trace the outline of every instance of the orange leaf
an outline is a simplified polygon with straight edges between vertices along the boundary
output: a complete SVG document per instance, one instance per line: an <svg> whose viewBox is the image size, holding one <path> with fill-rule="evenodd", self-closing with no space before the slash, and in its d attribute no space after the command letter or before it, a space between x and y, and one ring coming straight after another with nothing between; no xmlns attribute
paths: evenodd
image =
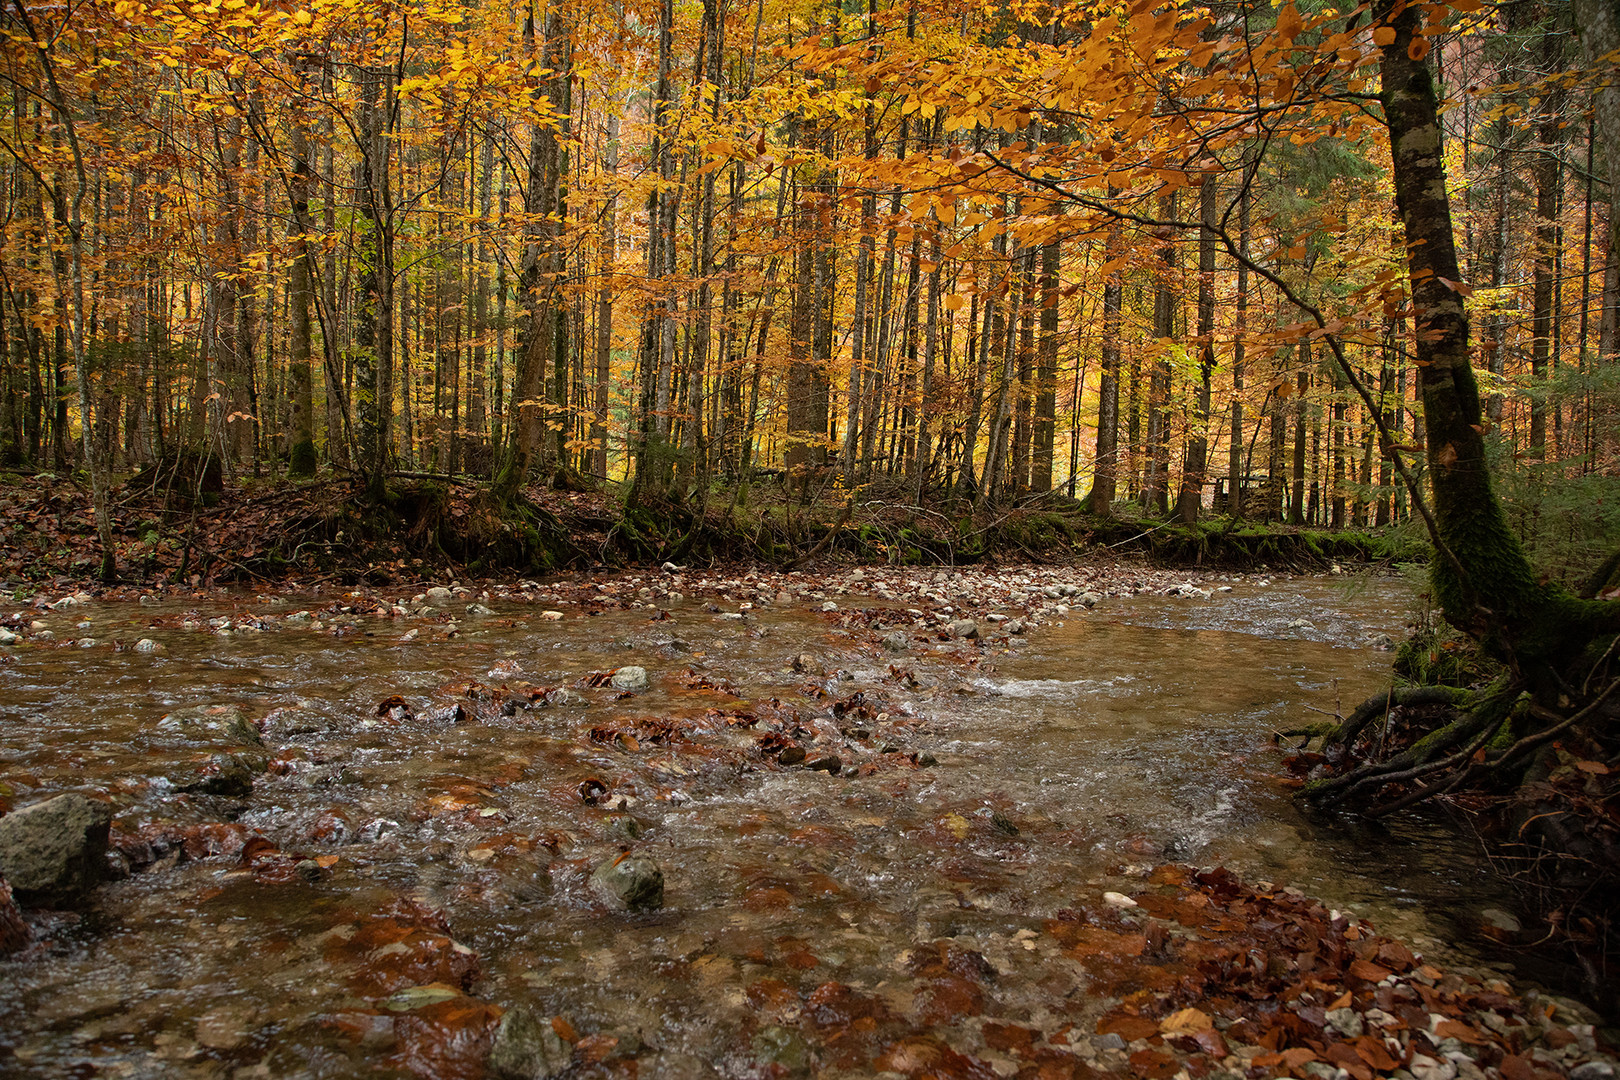
<svg viewBox="0 0 1620 1080"><path fill-rule="evenodd" d="M1350 975L1355 978L1374 983L1380 982L1391 975L1390 971L1378 965L1363 959L1357 959L1350 966L1348 970Z"/></svg>
<svg viewBox="0 0 1620 1080"><path fill-rule="evenodd" d="M1158 1034L1160 1026L1154 1021L1144 1017L1120 1013L1116 1013L1105 1017L1099 1021L1097 1030L1099 1034L1115 1033L1128 1042Z"/></svg>
<svg viewBox="0 0 1620 1080"><path fill-rule="evenodd" d="M1381 26L1374 29L1373 38L1376 45L1383 47L1393 44L1396 38L1396 31L1391 27L1385 26Z"/></svg>
<svg viewBox="0 0 1620 1080"><path fill-rule="evenodd" d="M1460 1041L1474 1045L1485 1045L1490 1041L1474 1027L1455 1020L1442 1020L1436 1025L1435 1034L1439 1039L1456 1038Z"/></svg>

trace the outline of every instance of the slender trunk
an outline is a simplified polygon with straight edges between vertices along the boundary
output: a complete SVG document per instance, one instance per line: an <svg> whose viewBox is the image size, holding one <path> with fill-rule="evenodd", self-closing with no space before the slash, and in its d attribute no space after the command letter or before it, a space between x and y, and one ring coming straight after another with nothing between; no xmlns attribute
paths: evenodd
<svg viewBox="0 0 1620 1080"><path fill-rule="evenodd" d="M1106 276L1103 295L1100 386L1093 485L1088 498L1088 507L1093 514L1107 516L1116 497L1119 460L1119 402L1121 355L1121 330L1123 307L1123 288L1119 271L1111 265L1122 243L1121 227L1116 224L1110 230L1104 258Z"/></svg>
<svg viewBox="0 0 1620 1080"><path fill-rule="evenodd" d="M1200 215L1199 278L1197 294L1200 381L1194 401L1193 431L1189 434L1186 463L1177 502L1178 515L1184 523L1191 524L1197 520L1201 509L1208 455L1208 429L1210 416L1212 376L1215 364L1214 337L1214 299L1216 199L1216 181L1212 175L1205 178L1200 188Z"/></svg>

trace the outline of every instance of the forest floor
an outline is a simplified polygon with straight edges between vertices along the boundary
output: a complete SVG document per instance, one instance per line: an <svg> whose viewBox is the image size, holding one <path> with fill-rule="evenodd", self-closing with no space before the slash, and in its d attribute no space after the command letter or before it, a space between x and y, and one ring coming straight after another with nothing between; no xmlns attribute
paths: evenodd
<svg viewBox="0 0 1620 1080"><path fill-rule="evenodd" d="M348 477L304 482L253 480L224 484L194 501L137 477L113 489L113 518L118 570L122 583L178 586L285 581L381 585L452 575L499 578L667 562L791 569L816 556L861 564L954 566L1001 560L1060 564L1142 555L1157 565L1238 569L1325 569L1336 563L1422 561L1422 548L1406 530L1318 530L1217 518L1192 526L1137 516L1134 507L1109 520L1084 513L1079 503L1052 493L1009 510L976 512L929 499L934 509L915 505L915 493L862 488L855 499L798 502L773 479L716 488L702 506L671 504L627 516L617 490L570 492L530 489L519 513L496 514L477 486L406 478L392 485L386 506L366 508ZM101 562L87 484L70 476L0 473L0 580L59 588L91 582Z"/></svg>

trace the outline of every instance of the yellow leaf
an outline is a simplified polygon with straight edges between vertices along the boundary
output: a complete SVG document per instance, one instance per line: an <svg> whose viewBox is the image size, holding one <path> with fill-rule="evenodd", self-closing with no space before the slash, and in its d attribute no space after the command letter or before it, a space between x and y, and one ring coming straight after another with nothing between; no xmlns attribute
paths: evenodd
<svg viewBox="0 0 1620 1080"><path fill-rule="evenodd" d="M963 308L965 302L963 297L958 294L951 294L944 297L944 306L949 311L956 311Z"/></svg>
<svg viewBox="0 0 1620 1080"><path fill-rule="evenodd" d="M970 829L969 822L959 814L953 812L943 817L943 823L958 840L965 839Z"/></svg>
<svg viewBox="0 0 1620 1080"><path fill-rule="evenodd" d="M308 10L301 9L293 13L292 17L294 21L300 25L310 25L314 19Z"/></svg>
<svg viewBox="0 0 1620 1080"><path fill-rule="evenodd" d="M1171 1035L1183 1035L1194 1034L1213 1029L1213 1024L1209 1015L1195 1008L1186 1008L1170 1015L1160 1022L1160 1033Z"/></svg>

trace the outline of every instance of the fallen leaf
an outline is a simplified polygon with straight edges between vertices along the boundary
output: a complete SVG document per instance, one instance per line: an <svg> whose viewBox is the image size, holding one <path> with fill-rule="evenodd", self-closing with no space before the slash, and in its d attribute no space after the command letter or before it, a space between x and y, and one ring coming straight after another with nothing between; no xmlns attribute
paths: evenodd
<svg viewBox="0 0 1620 1080"><path fill-rule="evenodd" d="M1160 1021L1159 1026L1160 1033L1170 1035L1188 1035L1212 1029L1213 1023L1209 1015L1195 1008L1189 1007L1176 1012Z"/></svg>

